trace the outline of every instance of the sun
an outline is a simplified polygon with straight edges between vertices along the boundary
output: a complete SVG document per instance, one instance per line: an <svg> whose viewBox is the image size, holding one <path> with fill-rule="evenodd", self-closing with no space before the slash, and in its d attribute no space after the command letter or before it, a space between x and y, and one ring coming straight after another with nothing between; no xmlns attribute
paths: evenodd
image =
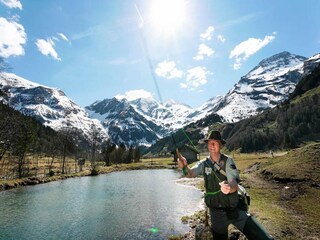
<svg viewBox="0 0 320 240"><path fill-rule="evenodd" d="M183 25L186 19L186 4L185 0L153 0L152 3L148 19L155 31L159 32L163 34L172 34L179 28Z"/></svg>

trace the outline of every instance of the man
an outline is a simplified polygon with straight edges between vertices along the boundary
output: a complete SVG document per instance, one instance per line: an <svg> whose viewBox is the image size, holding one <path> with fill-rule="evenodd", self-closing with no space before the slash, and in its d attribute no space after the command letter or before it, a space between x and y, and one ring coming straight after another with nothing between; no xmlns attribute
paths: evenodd
<svg viewBox="0 0 320 240"><path fill-rule="evenodd" d="M180 153L178 163L180 168L186 169L186 177L195 177L199 175L203 175L205 183L205 187L206 191L205 196L205 202L210 210L211 220L211 226L214 240L221 239L221 240L228 239L228 225L233 224L246 235L249 240L272 239L266 231L248 214L244 211L237 208L238 202L238 184L240 180L239 172L232 158L220 153L223 144L225 144L225 140L223 140L219 131L212 131L206 139L208 150L210 154L207 159L200 161L192 168L189 167L186 159Z"/></svg>

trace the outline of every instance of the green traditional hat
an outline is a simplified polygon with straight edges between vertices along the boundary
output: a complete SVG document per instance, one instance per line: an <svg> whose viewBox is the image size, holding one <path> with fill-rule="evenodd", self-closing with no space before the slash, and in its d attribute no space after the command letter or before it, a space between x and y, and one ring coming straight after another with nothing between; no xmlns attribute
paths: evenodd
<svg viewBox="0 0 320 240"><path fill-rule="evenodd" d="M210 134L208 134L207 138L203 141L208 142L210 140L220 140L222 144L225 144L226 142L224 139L223 140L219 131L214 131L216 130L212 131L211 130Z"/></svg>

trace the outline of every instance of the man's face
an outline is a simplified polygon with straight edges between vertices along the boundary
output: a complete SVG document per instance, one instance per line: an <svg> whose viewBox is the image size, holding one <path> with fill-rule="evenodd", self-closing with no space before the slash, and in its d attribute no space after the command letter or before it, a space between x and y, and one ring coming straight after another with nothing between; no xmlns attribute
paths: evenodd
<svg viewBox="0 0 320 240"><path fill-rule="evenodd" d="M209 140L207 144L208 144L208 151L211 153L215 154L220 153L221 146L221 142L218 140Z"/></svg>

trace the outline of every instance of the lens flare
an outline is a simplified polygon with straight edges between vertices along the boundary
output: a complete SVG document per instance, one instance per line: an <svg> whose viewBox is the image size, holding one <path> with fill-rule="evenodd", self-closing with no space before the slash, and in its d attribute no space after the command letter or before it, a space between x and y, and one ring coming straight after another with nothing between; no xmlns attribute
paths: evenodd
<svg viewBox="0 0 320 240"><path fill-rule="evenodd" d="M154 233L158 233L159 231L159 229L154 227L153 227L149 229L149 232Z"/></svg>

